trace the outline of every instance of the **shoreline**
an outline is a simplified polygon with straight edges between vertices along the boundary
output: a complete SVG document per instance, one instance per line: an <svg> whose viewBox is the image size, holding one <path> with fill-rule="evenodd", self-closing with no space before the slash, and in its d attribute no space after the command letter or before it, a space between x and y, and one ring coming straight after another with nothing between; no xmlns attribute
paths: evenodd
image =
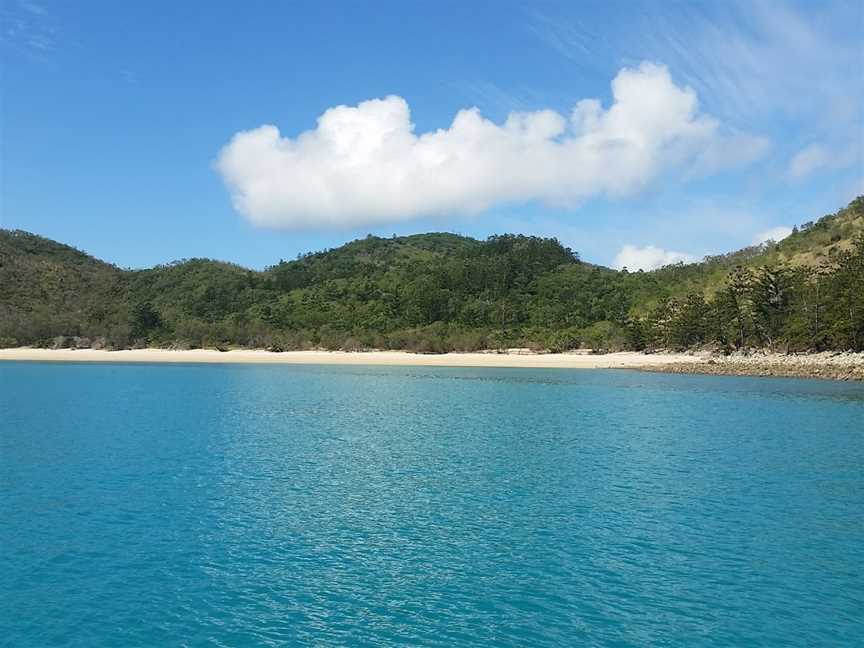
<svg viewBox="0 0 864 648"><path fill-rule="evenodd" d="M864 381L864 353L840 352L822 352L818 353L794 355L759 353L751 355L710 356L703 362L671 362L654 366L647 366L640 368L646 371L668 373L731 376L784 377L823 379L839 381Z"/></svg>
<svg viewBox="0 0 864 648"><path fill-rule="evenodd" d="M0 350L0 361L106 363L231 364L335 365L362 366L406 366L500 368L627 369L666 373L817 378L837 380L864 381L864 353L824 353L793 355L761 353L750 355L719 356L708 353L662 353L620 352L597 355L583 352L559 353L532 353L524 351L420 354L403 351L382 351L352 352L319 350L276 352L249 349L224 351L212 349L181 350L145 349L110 351L86 349L42 349L23 347Z"/></svg>
<svg viewBox="0 0 864 648"><path fill-rule="evenodd" d="M111 351L84 349L42 349L24 347L0 350L0 361L51 362L180 363L227 364L295 364L397 366L482 367L517 368L564 368L573 369L610 368L627 368L636 369L648 366L660 366L666 363L701 362L698 357L684 354L645 354L637 352L622 352L596 355L583 353L542 354L521 352L485 352L430 354L421 354L402 351L378 351L356 352L334 351L297 351L275 352L263 350L237 350L221 351L210 349L182 350L144 349Z"/></svg>

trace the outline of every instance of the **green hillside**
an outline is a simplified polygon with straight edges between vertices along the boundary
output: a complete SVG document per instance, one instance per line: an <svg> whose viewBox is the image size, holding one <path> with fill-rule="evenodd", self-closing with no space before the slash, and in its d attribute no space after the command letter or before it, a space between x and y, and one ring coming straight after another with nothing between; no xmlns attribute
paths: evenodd
<svg viewBox="0 0 864 648"><path fill-rule="evenodd" d="M620 272L585 263L554 239L511 235L494 236L484 241L443 233L387 238L367 237L340 247L281 262L261 272L207 259L186 260L145 270L122 270L64 245L24 232L0 230L0 344L13 345L125 347L148 345L190 347L235 345L276 349L313 348L393 348L429 352L520 346L558 351L584 346L601 349L770 347L783 350L864 349L864 198L860 197L839 212L802 225L782 241L649 272Z"/></svg>
<svg viewBox="0 0 864 648"><path fill-rule="evenodd" d="M124 298L121 286L122 272L116 268L68 246L26 232L0 230L0 342L31 343L65 333L78 334L88 330L95 321L111 325L108 313L115 311Z"/></svg>

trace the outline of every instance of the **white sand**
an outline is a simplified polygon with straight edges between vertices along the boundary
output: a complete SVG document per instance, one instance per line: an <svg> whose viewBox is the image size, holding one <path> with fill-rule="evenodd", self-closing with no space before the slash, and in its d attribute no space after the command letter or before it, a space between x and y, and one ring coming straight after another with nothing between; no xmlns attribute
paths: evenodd
<svg viewBox="0 0 864 648"><path fill-rule="evenodd" d="M352 352L300 351L277 353L260 350L235 350L224 352L213 350L194 350L182 351L151 349L112 351L92 350L59 350L16 348L12 349L0 349L0 361L83 362L225 363L300 364L381 365L405 365L428 366L558 368L635 368L686 362L691 363L705 361L702 357L683 354L647 354L628 352L593 355L574 353L549 354L497 353L451 353L439 355L430 355L393 351Z"/></svg>

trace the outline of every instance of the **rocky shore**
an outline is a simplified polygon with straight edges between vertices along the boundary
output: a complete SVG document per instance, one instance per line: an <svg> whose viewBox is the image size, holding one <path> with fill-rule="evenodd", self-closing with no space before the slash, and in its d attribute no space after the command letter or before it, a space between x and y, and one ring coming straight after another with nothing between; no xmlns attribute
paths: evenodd
<svg viewBox="0 0 864 648"><path fill-rule="evenodd" d="M797 377L852 381L864 381L864 353L825 352L809 354L782 354L760 353L724 355L694 356L692 361L679 361L639 367L643 370L670 373L725 375L790 377Z"/></svg>

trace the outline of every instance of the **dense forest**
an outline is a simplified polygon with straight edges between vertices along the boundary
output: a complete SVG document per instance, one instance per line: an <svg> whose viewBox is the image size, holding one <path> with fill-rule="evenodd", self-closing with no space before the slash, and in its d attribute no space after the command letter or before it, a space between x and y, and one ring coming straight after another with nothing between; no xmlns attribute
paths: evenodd
<svg viewBox="0 0 864 648"><path fill-rule="evenodd" d="M279 350L314 348L341 349L402 349L431 353L521 347L559 352L581 347L598 350L711 348L723 352L744 348L765 348L779 351L864 350L864 196L838 212L799 226L788 238L694 263L668 266L652 272L615 271L580 261L578 254L552 239L515 235L494 236L484 241L443 233L387 238L369 236L334 249L310 254L257 271L206 259L184 260L146 270L123 270L67 246L26 232L0 230L0 346L91 347L113 349L148 346L183 348L243 346Z"/></svg>

